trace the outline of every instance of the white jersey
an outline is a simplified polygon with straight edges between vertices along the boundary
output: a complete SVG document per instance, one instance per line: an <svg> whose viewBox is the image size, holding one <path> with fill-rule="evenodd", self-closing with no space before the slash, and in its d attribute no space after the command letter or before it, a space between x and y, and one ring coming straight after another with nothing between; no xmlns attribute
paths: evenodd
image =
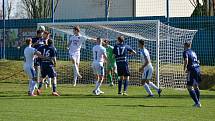
<svg viewBox="0 0 215 121"><path fill-rule="evenodd" d="M93 63L102 63L102 65L104 61L104 57L102 56L106 55L106 49L101 45L97 45L93 47Z"/></svg>
<svg viewBox="0 0 215 121"><path fill-rule="evenodd" d="M83 43L87 38L84 36L80 35L78 36L74 35L72 36L71 36L69 40L71 43L69 46L69 53L70 55L75 54L80 54L80 51Z"/></svg>
<svg viewBox="0 0 215 121"><path fill-rule="evenodd" d="M152 67L151 60L150 59L150 55L147 49L146 48L142 48L144 49L141 49L140 54L141 60L143 64L146 62L145 58L146 58L150 61L149 64L144 68Z"/></svg>
<svg viewBox="0 0 215 121"><path fill-rule="evenodd" d="M36 51L36 49L30 46L29 46L25 48L24 51L24 60L25 58L24 62L25 60L24 66L33 66L34 60L34 54Z"/></svg>

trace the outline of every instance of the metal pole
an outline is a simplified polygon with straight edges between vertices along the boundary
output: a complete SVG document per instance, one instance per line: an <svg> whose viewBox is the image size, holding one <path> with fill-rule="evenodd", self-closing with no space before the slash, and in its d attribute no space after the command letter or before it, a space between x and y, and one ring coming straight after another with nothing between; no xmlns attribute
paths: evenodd
<svg viewBox="0 0 215 121"><path fill-rule="evenodd" d="M159 69L161 69L159 67L160 65L159 60L160 62L159 57L160 53L159 55L160 45L160 37L159 36L160 32L159 34L160 28L160 21L157 22L157 26L156 29L157 27L156 34L156 72L157 86L160 87L160 80L159 75L160 77L160 73Z"/></svg>
<svg viewBox="0 0 215 121"><path fill-rule="evenodd" d="M3 59L5 59L5 32L6 34L5 29L5 0L3 0Z"/></svg>
<svg viewBox="0 0 215 121"><path fill-rule="evenodd" d="M52 21L54 24L54 6L55 8L54 4L54 0L52 0Z"/></svg>
<svg viewBox="0 0 215 121"><path fill-rule="evenodd" d="M105 17L108 22L109 10L108 12L109 6L109 0L105 0Z"/></svg>
<svg viewBox="0 0 215 121"><path fill-rule="evenodd" d="M166 9L167 21L168 26L169 24L169 0L166 0Z"/></svg>

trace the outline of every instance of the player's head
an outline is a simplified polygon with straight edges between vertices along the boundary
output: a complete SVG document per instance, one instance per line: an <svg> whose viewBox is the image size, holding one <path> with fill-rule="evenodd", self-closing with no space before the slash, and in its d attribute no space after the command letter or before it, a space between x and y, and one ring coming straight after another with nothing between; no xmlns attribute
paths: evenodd
<svg viewBox="0 0 215 121"><path fill-rule="evenodd" d="M47 39L48 37L49 39L50 33L48 31L44 31L43 34L43 38Z"/></svg>
<svg viewBox="0 0 215 121"><path fill-rule="evenodd" d="M103 44L103 45L105 48L108 44L109 46L109 40L107 39L105 39L102 44Z"/></svg>
<svg viewBox="0 0 215 121"><path fill-rule="evenodd" d="M79 26L75 26L73 29L73 33L76 35L78 35L80 32L80 27Z"/></svg>
<svg viewBox="0 0 215 121"><path fill-rule="evenodd" d="M51 46L53 43L52 39L48 39L47 42L48 46Z"/></svg>
<svg viewBox="0 0 215 121"><path fill-rule="evenodd" d="M191 42L188 41L184 43L184 49L188 49L191 48L191 44L192 46Z"/></svg>
<svg viewBox="0 0 215 121"><path fill-rule="evenodd" d="M32 39L31 38L27 38L26 41L25 41L27 45L31 45L32 43Z"/></svg>
<svg viewBox="0 0 215 121"><path fill-rule="evenodd" d="M144 40L141 39L138 41L139 45L138 43L139 48L143 48L144 46Z"/></svg>
<svg viewBox="0 0 215 121"><path fill-rule="evenodd" d="M118 44L119 43L123 43L124 41L124 37L123 36L119 36L117 39Z"/></svg>
<svg viewBox="0 0 215 121"><path fill-rule="evenodd" d="M102 45L102 41L103 43L102 38L99 37L96 39L97 43L97 44Z"/></svg>
<svg viewBox="0 0 215 121"><path fill-rule="evenodd" d="M36 34L37 32L37 35L36 36L40 38L42 38L43 34L43 31L41 30L37 30Z"/></svg>

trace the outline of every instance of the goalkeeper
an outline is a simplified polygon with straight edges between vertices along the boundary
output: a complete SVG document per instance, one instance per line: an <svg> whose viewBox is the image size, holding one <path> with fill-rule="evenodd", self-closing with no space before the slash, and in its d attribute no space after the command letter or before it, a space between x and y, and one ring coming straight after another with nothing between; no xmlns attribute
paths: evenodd
<svg viewBox="0 0 215 121"><path fill-rule="evenodd" d="M113 49L114 47L110 45L109 44L109 39L108 41L107 39L103 41L103 45L106 49L107 55L107 73L108 73L107 77L109 85L112 86L115 84L113 82L112 71L115 75L115 80L118 80L117 68L116 64L116 60L114 56L113 55Z"/></svg>

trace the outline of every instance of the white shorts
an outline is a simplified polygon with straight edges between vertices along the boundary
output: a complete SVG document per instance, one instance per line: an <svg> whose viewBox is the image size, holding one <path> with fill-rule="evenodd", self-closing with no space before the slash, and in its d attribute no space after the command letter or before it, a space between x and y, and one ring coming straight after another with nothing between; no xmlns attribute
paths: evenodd
<svg viewBox="0 0 215 121"><path fill-rule="evenodd" d="M92 66L94 74L95 74L99 75L104 76L104 67L102 63L93 63Z"/></svg>
<svg viewBox="0 0 215 121"><path fill-rule="evenodd" d="M35 69L31 66L28 66L24 65L24 70L28 76L30 80L31 79L32 79L36 77L36 73Z"/></svg>
<svg viewBox="0 0 215 121"><path fill-rule="evenodd" d="M77 63L79 64L80 62L80 53L71 53L70 55L70 59L72 59Z"/></svg>
<svg viewBox="0 0 215 121"><path fill-rule="evenodd" d="M152 66L148 66L144 68L144 71L142 75L142 79L144 80L148 80L152 79L153 71L153 67Z"/></svg>

